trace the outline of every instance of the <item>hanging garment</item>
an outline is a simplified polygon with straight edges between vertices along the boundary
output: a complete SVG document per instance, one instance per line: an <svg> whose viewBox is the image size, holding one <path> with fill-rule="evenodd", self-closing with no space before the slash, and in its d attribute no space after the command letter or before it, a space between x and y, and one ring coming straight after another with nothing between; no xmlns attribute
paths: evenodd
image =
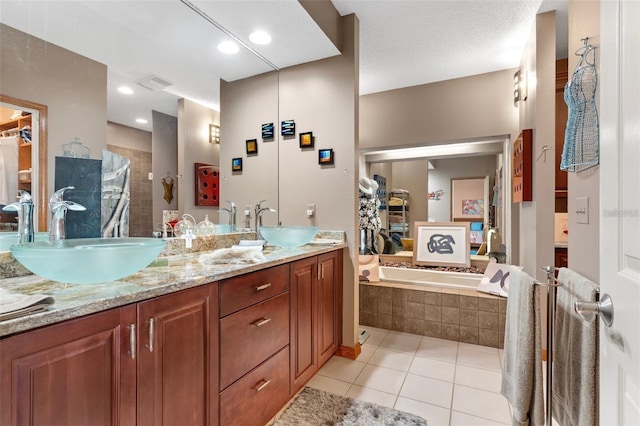
<svg viewBox="0 0 640 426"><path fill-rule="evenodd" d="M578 172L599 164L599 133L598 116L595 99L597 84L597 73L594 61L589 61L588 55L594 56L594 48L586 45L570 81L566 84L564 92L564 99L568 107L568 119L565 134L565 138L560 169L567 171Z"/></svg>
<svg viewBox="0 0 640 426"><path fill-rule="evenodd" d="M4 137L0 138L0 204L5 205L15 201L18 194L18 136L12 136L10 137Z"/></svg>

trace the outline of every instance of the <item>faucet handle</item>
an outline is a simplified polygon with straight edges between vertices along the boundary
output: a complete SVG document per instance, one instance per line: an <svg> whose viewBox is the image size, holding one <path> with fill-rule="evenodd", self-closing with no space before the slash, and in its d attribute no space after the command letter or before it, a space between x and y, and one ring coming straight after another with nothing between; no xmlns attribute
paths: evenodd
<svg viewBox="0 0 640 426"><path fill-rule="evenodd" d="M67 190L72 190L76 188L73 186L68 186L59 189L54 192L50 198L50 203L59 202L63 201L64 192Z"/></svg>
<svg viewBox="0 0 640 426"><path fill-rule="evenodd" d="M63 201L63 202L69 210L76 211L86 211L86 207L78 203L71 201Z"/></svg>

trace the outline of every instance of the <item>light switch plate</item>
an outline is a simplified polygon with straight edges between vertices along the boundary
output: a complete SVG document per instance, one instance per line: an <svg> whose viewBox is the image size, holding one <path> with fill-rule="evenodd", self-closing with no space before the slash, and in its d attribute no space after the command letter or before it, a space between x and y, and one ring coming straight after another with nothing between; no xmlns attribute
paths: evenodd
<svg viewBox="0 0 640 426"><path fill-rule="evenodd" d="M576 223L583 224L589 224L589 196L582 197L576 198L576 207L575 211L576 217Z"/></svg>
<svg viewBox="0 0 640 426"><path fill-rule="evenodd" d="M148 174L148 180L153 180L153 173L151 172L149 173Z"/></svg>

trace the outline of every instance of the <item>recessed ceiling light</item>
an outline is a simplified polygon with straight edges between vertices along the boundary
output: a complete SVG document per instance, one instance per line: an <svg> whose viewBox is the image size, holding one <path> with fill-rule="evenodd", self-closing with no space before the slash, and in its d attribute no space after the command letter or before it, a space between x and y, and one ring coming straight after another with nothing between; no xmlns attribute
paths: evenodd
<svg viewBox="0 0 640 426"><path fill-rule="evenodd" d="M251 33L249 37L252 42L256 44L263 45L267 44L271 42L271 36L267 33L263 31L258 30Z"/></svg>
<svg viewBox="0 0 640 426"><path fill-rule="evenodd" d="M148 120L142 118L138 118L137 117L136 122L142 124L147 124L148 122Z"/></svg>
<svg viewBox="0 0 640 426"><path fill-rule="evenodd" d="M220 43L219 43L217 47L220 52L227 54L233 54L238 52L239 51L239 47L233 42L229 41L224 41Z"/></svg>
<svg viewBox="0 0 640 426"><path fill-rule="evenodd" d="M121 93L126 94L128 95L133 94L133 90L130 88L126 86L122 86L118 88L118 91Z"/></svg>

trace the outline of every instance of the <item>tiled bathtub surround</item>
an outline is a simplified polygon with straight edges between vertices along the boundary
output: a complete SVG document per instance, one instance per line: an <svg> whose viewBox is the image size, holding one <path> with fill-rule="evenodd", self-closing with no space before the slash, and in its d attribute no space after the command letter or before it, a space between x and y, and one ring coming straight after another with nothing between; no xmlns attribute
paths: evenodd
<svg viewBox="0 0 640 426"><path fill-rule="evenodd" d="M412 289L401 286L397 287L383 283L373 285L360 282L360 324L391 330L498 348L503 347L506 310L506 299L472 290L460 290L431 287Z"/></svg>

